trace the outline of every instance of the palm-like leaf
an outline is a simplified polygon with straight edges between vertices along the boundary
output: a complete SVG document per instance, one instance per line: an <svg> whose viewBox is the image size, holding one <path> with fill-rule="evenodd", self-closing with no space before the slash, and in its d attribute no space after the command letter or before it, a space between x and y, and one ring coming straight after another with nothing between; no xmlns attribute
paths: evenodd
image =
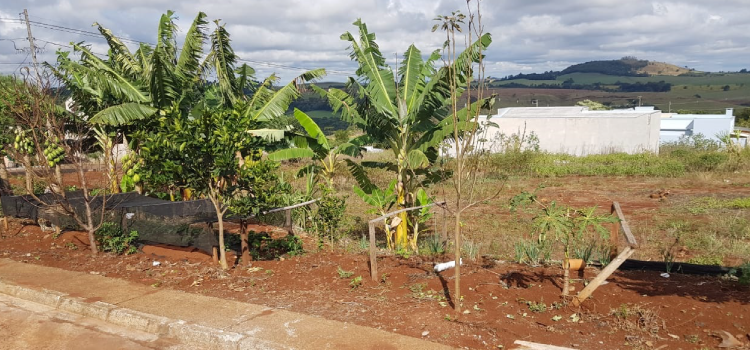
<svg viewBox="0 0 750 350"><path fill-rule="evenodd" d="M316 156L315 152L308 148L288 148L284 149L278 150L268 154L268 159L275 161L281 161L293 159L312 158Z"/></svg>
<svg viewBox="0 0 750 350"><path fill-rule="evenodd" d="M196 77L201 74L200 67L200 62L203 52L203 46L206 40L205 28L208 23L206 20L206 14L202 12L198 13L186 35L180 56L177 61L177 74L179 74L184 84L192 84Z"/></svg>
<svg viewBox="0 0 750 350"><path fill-rule="evenodd" d="M237 84L236 78L234 73L237 57L230 44L230 36L223 25L216 19L215 23L217 27L210 36L211 44L211 52L206 60L215 74L223 99L223 103L230 105L234 104L241 92Z"/></svg>
<svg viewBox="0 0 750 350"><path fill-rule="evenodd" d="M265 83L256 91L256 95L263 95L254 97L249 104L244 114L254 121L262 122L267 121L282 115L287 111L291 102L300 96L298 85L299 81L308 81L319 78L325 75L325 69L316 69L304 73L280 89L274 92L267 88Z"/></svg>
<svg viewBox="0 0 750 350"><path fill-rule="evenodd" d="M145 119L153 115L158 111L157 109L144 104L136 103L124 103L117 105L108 107L95 114L89 121L95 124L102 124L118 126L131 124L135 121Z"/></svg>
<svg viewBox="0 0 750 350"><path fill-rule="evenodd" d="M307 133L311 138L315 139L318 144L327 150L331 150L327 139L324 133L314 121L308 115L296 108L295 108L294 112L294 116Z"/></svg>
<svg viewBox="0 0 750 350"><path fill-rule="evenodd" d="M352 34L348 32L344 33L341 37L342 39L350 42L351 48L350 57L359 63L357 74L366 80L365 88L370 99L373 105L379 112L395 117L397 114L397 109L394 103L397 94L396 89L396 85L392 71L388 68L382 55L375 41L375 35L368 32L366 25L359 19L353 23L359 28L360 39L359 43Z"/></svg>

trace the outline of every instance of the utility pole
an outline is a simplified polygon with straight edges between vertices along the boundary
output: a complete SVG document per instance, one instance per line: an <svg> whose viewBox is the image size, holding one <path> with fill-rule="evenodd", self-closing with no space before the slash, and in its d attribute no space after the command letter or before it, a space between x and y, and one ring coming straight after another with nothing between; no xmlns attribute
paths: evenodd
<svg viewBox="0 0 750 350"><path fill-rule="evenodd" d="M642 96L638 96L638 102L639 100L638 105L640 107L642 106L641 101L642 103Z"/></svg>
<svg viewBox="0 0 750 350"><path fill-rule="evenodd" d="M668 113L671 113L671 106L672 102L670 100L669 103Z"/></svg>
<svg viewBox="0 0 750 350"><path fill-rule="evenodd" d="M30 48L30 53L34 67L37 79L37 85L41 85L41 77L39 73L37 59L36 54L36 50L29 20L27 8L23 12L26 24L28 37Z"/></svg>

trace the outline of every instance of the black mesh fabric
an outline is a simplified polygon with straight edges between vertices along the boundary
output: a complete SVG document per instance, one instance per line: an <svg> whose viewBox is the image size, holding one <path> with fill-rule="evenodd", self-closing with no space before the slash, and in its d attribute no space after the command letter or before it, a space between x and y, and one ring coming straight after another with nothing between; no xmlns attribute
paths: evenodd
<svg viewBox="0 0 750 350"><path fill-rule="evenodd" d="M194 247L210 254L213 247L218 246L218 240L215 233L206 224L217 220L214 208L210 200L202 200L173 202L145 196L132 192L106 196L104 221L115 223L127 232L134 230L138 232L140 241L186 247ZM2 196L1 201L4 214L13 217L30 219L36 221L43 219L63 229L80 229L71 215L65 212L59 204L59 197L53 194L45 194L38 197L44 205L29 196ZM85 217L85 202L81 191L66 193L67 202L80 217ZM91 199L91 208L96 213L94 221L98 223L103 197L98 196Z"/></svg>

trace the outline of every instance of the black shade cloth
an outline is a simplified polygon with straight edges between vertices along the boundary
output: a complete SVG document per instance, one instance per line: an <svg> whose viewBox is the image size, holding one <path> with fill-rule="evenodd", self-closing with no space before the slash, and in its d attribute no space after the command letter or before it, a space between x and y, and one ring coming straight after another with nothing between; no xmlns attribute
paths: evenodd
<svg viewBox="0 0 750 350"><path fill-rule="evenodd" d="M210 254L213 247L218 246L217 235L205 224L216 220L216 214L213 204L207 199L201 200L174 202L144 196L133 192L105 196L91 197L90 207L94 213L94 221L98 224L102 202L105 206L104 221L117 224L125 231L137 230L140 241L186 247L194 247ZM35 200L32 196L2 196L1 201L3 212L6 216L36 220L43 219L63 229L80 229L71 215L62 209L59 196L54 194L37 195L40 201ZM66 192L67 203L80 217L85 218L85 201L82 191Z"/></svg>

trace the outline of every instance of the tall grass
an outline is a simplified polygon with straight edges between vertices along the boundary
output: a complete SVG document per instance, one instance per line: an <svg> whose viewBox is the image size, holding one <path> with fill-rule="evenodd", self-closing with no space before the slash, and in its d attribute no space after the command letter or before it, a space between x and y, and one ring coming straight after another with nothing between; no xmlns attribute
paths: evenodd
<svg viewBox="0 0 750 350"><path fill-rule="evenodd" d="M598 155L576 156L561 154L553 154L534 151L528 151L497 153L490 156L489 166L495 171L508 175L546 177L558 177L575 175L584 176L637 176L660 177L676 177L695 172L730 172L744 170L750 170L750 148L745 148L737 152L729 152L719 147L675 145L665 145L660 154L646 153L635 154L615 153Z"/></svg>

